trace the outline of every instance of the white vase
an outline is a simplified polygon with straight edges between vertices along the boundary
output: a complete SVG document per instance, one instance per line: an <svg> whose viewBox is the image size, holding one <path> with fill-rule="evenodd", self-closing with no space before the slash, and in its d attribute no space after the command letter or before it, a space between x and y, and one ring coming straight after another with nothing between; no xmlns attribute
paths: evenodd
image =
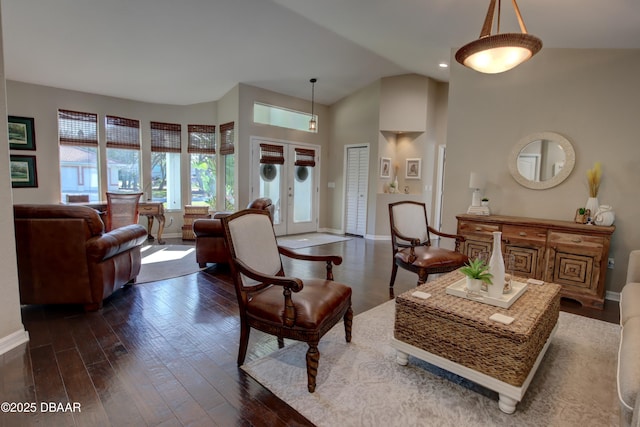
<svg viewBox="0 0 640 427"><path fill-rule="evenodd" d="M489 263L489 271L492 275L492 284L488 286L488 291L489 297L498 299L502 296L505 282L505 266L501 248L501 232L493 232L493 248L491 257Z"/></svg>
<svg viewBox="0 0 640 427"><path fill-rule="evenodd" d="M588 216L588 222L592 222L593 219L599 207L599 202L597 198L598 197L589 197L586 203L585 208L590 210L590 212Z"/></svg>

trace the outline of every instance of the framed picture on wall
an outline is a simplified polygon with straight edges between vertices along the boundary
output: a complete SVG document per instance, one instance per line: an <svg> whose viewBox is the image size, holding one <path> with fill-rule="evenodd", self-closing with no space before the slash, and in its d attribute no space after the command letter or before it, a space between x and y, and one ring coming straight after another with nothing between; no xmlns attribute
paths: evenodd
<svg viewBox="0 0 640 427"><path fill-rule="evenodd" d="M8 116L8 130L9 146L11 150L36 150L35 142L34 119L32 118L12 116Z"/></svg>
<svg viewBox="0 0 640 427"><path fill-rule="evenodd" d="M36 165L36 157L34 156L10 155L10 170L12 187L15 188L34 187L38 187Z"/></svg>
<svg viewBox="0 0 640 427"><path fill-rule="evenodd" d="M380 178L390 178L391 160L390 158L382 157L380 161Z"/></svg>
<svg viewBox="0 0 640 427"><path fill-rule="evenodd" d="M407 158L406 161L406 170L405 179L421 179L421 158Z"/></svg>

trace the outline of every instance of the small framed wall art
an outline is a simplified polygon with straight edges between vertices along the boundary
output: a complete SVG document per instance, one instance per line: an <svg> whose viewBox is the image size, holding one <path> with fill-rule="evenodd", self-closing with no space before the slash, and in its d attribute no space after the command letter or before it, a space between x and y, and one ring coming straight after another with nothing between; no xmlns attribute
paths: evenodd
<svg viewBox="0 0 640 427"><path fill-rule="evenodd" d="M10 170L12 187L15 188L38 187L36 165L36 156L18 155L10 155Z"/></svg>
<svg viewBox="0 0 640 427"><path fill-rule="evenodd" d="M8 128L9 148L12 150L36 150L35 140L34 119L32 118L12 116L8 116Z"/></svg>
<svg viewBox="0 0 640 427"><path fill-rule="evenodd" d="M381 156L380 165L380 178L390 178L391 160L390 158L382 157Z"/></svg>
<svg viewBox="0 0 640 427"><path fill-rule="evenodd" d="M406 170L405 179L421 179L421 158L406 158Z"/></svg>

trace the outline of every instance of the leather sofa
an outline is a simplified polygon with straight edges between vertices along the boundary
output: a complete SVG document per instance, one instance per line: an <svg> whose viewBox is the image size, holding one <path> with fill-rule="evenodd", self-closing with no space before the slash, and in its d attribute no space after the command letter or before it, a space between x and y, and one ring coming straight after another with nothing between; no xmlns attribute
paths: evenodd
<svg viewBox="0 0 640 427"><path fill-rule="evenodd" d="M620 425L625 427L630 426L640 427L640 304L640 250L630 251L626 282L620 294L620 314L621 336L618 359L617 379L621 413Z"/></svg>
<svg viewBox="0 0 640 427"><path fill-rule="evenodd" d="M193 222L193 229L195 237L196 249L196 260L201 268L206 267L207 263L219 263L228 264L228 252L225 247L224 234L220 218L230 215L232 212L216 212L211 219L198 219ZM269 210L273 219L273 205L271 199L267 198L259 198L248 204L247 209L252 209Z"/></svg>
<svg viewBox="0 0 640 427"><path fill-rule="evenodd" d="M94 311L102 307L103 300L125 284L133 283L141 268L141 246L147 237L147 230L138 224L121 227L109 232L104 231L105 226L97 211L86 206L46 205L14 205L14 217L20 298L21 304L83 304L86 311Z"/></svg>

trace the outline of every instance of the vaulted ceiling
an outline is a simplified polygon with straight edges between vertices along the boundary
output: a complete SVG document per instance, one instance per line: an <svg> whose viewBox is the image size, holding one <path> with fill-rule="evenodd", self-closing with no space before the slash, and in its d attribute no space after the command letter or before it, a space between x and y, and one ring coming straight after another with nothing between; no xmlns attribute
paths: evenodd
<svg viewBox="0 0 640 427"><path fill-rule="evenodd" d="M318 77L315 94L317 103L330 104L382 77L407 73L417 73L448 82L449 70L438 67L441 62L449 64L452 50L478 37L489 1L449 0L129 0L1 0L6 79L143 101L183 105L217 100L238 83L244 83L300 98L310 98L310 78ZM529 32L541 38L545 48L640 48L640 2L632 0L520 0L519 7ZM502 6L502 32L519 31L511 3L506 0Z"/></svg>

